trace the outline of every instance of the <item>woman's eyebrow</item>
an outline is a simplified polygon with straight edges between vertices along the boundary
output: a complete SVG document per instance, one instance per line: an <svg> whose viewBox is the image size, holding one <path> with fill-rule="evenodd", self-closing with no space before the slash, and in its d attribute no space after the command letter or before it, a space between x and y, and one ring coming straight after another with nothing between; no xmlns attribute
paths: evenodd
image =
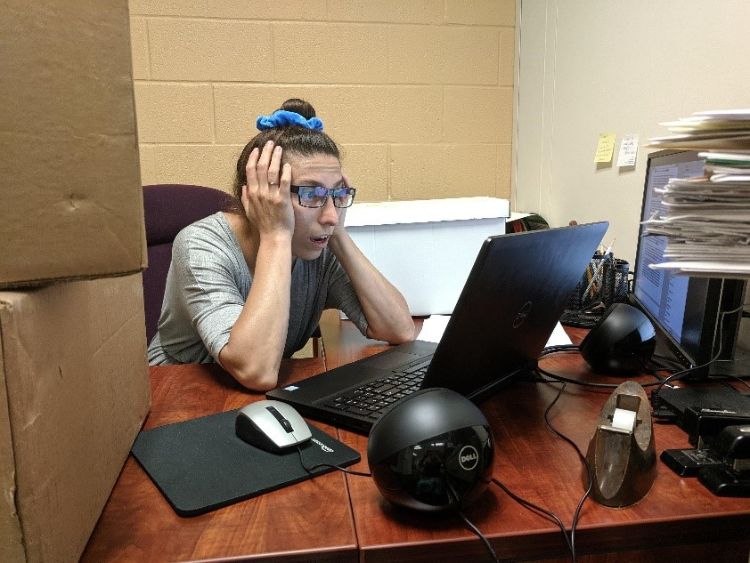
<svg viewBox="0 0 750 563"><path fill-rule="evenodd" d="M312 179L308 180L303 179L303 180L292 182L293 185L301 186L305 186L326 187L323 183L317 180ZM345 186L344 179L342 178L332 186L333 189L343 187Z"/></svg>

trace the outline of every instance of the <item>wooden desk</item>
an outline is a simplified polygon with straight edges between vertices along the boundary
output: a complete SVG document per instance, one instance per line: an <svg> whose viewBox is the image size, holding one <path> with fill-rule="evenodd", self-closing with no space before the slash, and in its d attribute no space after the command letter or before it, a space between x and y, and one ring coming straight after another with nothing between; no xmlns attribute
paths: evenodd
<svg viewBox="0 0 750 563"><path fill-rule="evenodd" d="M154 561L240 557L290 561L329 560L352 561L488 561L485 548L457 517L409 512L389 505L381 497L370 478L333 473L195 518L178 518L135 461L129 459L84 554L83 561L127 560ZM682 479L658 461L658 475L652 490L639 504L623 509L610 509L587 500L576 533L576 547L580 562L685 561L747 562L750 549L750 499L715 497L694 479ZM492 425L496 443L495 476L517 494L556 513L568 527L583 489L581 464L573 448L544 428L543 412L557 392L557 385L518 383L480 405ZM219 369L200 366L153 368L153 406L146 428L239 407L262 396L246 393ZM486 494L465 513L491 541L500 558L533 560L570 561L558 528L518 505L492 484ZM325 357L284 362L283 377L292 381L382 350L385 345L362 338L350 322L340 322L335 314L326 313L321 324ZM601 407L612 390L597 392L570 384L550 415L554 425L585 451ZM543 366L553 372L594 380L578 354L560 354L544 360ZM689 446L686 435L675 426L655 426L657 450ZM363 460L352 468L366 471L366 437L340 430L337 437L362 453ZM601 382L620 383L616 378L595 378ZM335 428L315 423L334 436Z"/></svg>
<svg viewBox="0 0 750 563"><path fill-rule="evenodd" d="M342 473L334 472L196 517L182 518L176 514L131 455L124 467L82 558L84 562L122 561L153 562L237 558L260 558L288 561L357 561L357 546L346 483ZM261 400L263 395L250 393L215 365L184 365L151 368L152 386L152 408L145 424L145 429L239 408L254 400ZM281 376L285 382L295 381L325 369L323 358L283 361ZM318 423L319 428L335 437L338 429Z"/></svg>
<svg viewBox="0 0 750 563"><path fill-rule="evenodd" d="M682 479L659 461L657 479L650 493L639 504L623 509L606 508L589 499L584 506L576 532L576 549L579 561L728 561L747 562L750 551L750 499L715 497L694 478ZM584 488L581 462L573 448L544 427L543 413L557 393L558 385L517 383L480 405L492 426L496 442L495 477L521 497L556 513L568 528ZM381 497L371 479L347 475L362 562L411 561L462 561L489 560L484 547L457 517L411 513L390 505ZM560 531L554 525L518 505L493 484L483 498L465 514L491 541L500 559L552 559L570 561ZM556 428L572 439L585 454L603 404L613 390L596 391L569 384L549 417ZM619 384L623 379L594 377L578 354L558 354L543 360L541 365L549 371L573 378ZM657 450L691 447L684 432L672 425L655 425ZM339 343L356 339L356 329L348 323L322 325L324 343L330 329ZM341 440L354 448L366 453L367 438L351 432L340 431ZM328 356L328 368L338 365L339 356ZM580 341L585 331L571 330L574 341ZM352 469L367 470L366 456ZM377 348L367 347L365 353L376 352ZM351 358L341 353L342 362ZM654 381L644 376L643 382Z"/></svg>

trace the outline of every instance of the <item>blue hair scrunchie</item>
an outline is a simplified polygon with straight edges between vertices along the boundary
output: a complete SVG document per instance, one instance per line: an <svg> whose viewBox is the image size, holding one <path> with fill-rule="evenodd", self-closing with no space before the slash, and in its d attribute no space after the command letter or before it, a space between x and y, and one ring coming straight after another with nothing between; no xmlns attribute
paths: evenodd
<svg viewBox="0 0 750 563"><path fill-rule="evenodd" d="M261 131L277 127L289 125L297 125L312 130L323 131L323 123L319 118L315 117L308 119L297 113L285 110L278 110L268 116L261 115L257 117L256 125L257 129Z"/></svg>

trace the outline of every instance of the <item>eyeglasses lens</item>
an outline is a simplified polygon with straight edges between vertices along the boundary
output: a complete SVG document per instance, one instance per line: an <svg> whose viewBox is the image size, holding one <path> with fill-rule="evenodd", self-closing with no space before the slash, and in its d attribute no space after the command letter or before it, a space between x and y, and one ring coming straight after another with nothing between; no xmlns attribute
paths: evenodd
<svg viewBox="0 0 750 563"><path fill-rule="evenodd" d="M324 206L328 197L329 192L333 199L334 206L343 208L348 207L353 203L355 191L354 188L343 188L329 189L322 187L315 187L311 186L305 187L298 187L298 193L301 205L309 207L320 207Z"/></svg>

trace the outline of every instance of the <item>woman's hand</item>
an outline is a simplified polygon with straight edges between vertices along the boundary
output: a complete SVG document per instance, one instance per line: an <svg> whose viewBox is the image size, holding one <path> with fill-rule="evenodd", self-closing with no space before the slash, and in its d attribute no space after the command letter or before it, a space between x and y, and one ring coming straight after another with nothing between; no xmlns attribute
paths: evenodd
<svg viewBox="0 0 750 563"><path fill-rule="evenodd" d="M291 237L294 230L294 213L290 197L291 167L288 162L281 167L282 148L269 141L260 152L257 148L251 152L246 166L246 184L243 186L241 200L247 218L258 231L261 237L279 235Z"/></svg>
<svg viewBox="0 0 750 563"><path fill-rule="evenodd" d="M340 209L339 220L330 239L330 248L348 275L360 303L368 324L367 337L386 341L396 344L414 340L416 333L414 323L405 300L401 294L368 260L350 237L344 226L346 208ZM350 185L348 177L342 172L345 188Z"/></svg>
<svg viewBox="0 0 750 563"><path fill-rule="evenodd" d="M269 390L277 385L279 368L287 335L290 307L291 269L292 260L291 241L295 227L294 212L290 196L291 166L287 163L281 168L282 149L269 141L262 150L254 149L250 154L246 168L247 181L242 190L241 200L247 218L260 238L252 256L246 258L253 277L246 303L231 329L229 341L218 354L219 363L244 386L255 391Z"/></svg>
<svg viewBox="0 0 750 563"><path fill-rule="evenodd" d="M348 234L345 230L345 221L346 213L348 208L337 208L338 214L338 222L330 238L334 238L338 235L342 235ZM348 177L342 170L343 187L349 187L350 183Z"/></svg>

